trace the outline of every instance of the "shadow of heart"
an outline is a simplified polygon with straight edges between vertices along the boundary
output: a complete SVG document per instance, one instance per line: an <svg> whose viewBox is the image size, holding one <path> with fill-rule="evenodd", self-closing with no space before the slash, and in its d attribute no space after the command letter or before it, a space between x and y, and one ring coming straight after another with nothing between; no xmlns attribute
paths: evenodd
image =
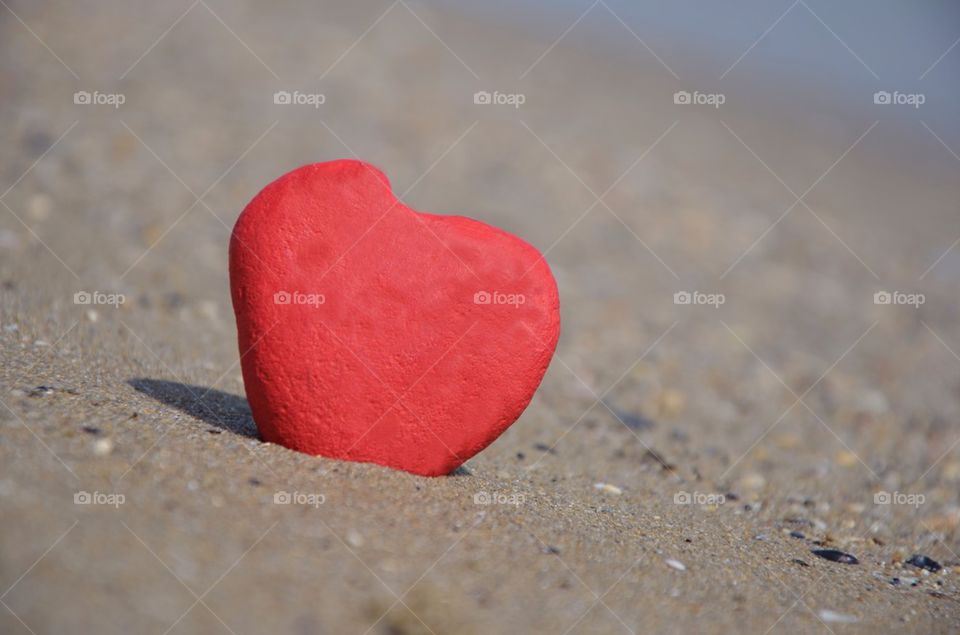
<svg viewBox="0 0 960 635"><path fill-rule="evenodd" d="M211 388L165 380L144 378L132 378L126 382L136 390L160 402L173 407L216 428L259 440L258 434L247 400L242 397Z"/></svg>

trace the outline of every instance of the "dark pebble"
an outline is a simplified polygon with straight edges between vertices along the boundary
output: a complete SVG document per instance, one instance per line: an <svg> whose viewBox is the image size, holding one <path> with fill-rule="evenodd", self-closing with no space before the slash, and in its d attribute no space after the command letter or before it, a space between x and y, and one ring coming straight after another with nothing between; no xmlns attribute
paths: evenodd
<svg viewBox="0 0 960 635"><path fill-rule="evenodd" d="M810 565L806 561L799 559L793 559L792 562L798 565L805 567L809 567Z"/></svg>
<svg viewBox="0 0 960 635"><path fill-rule="evenodd" d="M814 523L810 520L805 518L799 517L788 517L784 518L784 522L797 525L806 526L813 526Z"/></svg>
<svg viewBox="0 0 960 635"><path fill-rule="evenodd" d="M543 443L537 443L533 446L537 451L545 452L551 454L557 454L556 449Z"/></svg>
<svg viewBox="0 0 960 635"><path fill-rule="evenodd" d="M50 135L43 131L35 130L26 134L23 139L23 148L32 154L38 154L47 152L54 141Z"/></svg>
<svg viewBox="0 0 960 635"><path fill-rule="evenodd" d="M162 295L162 302L165 308L169 310L174 310L183 307L186 303L186 299L184 295L178 292L167 292Z"/></svg>
<svg viewBox="0 0 960 635"><path fill-rule="evenodd" d="M86 426L86 425L82 427L83 432L94 435L98 435L102 432L99 428L92 426Z"/></svg>
<svg viewBox="0 0 960 635"><path fill-rule="evenodd" d="M209 428L211 429L207 429L207 432L211 434L218 435L222 433L222 430L214 428Z"/></svg>
<svg viewBox="0 0 960 635"><path fill-rule="evenodd" d="M926 556L919 554L914 554L911 558L906 561L906 563L922 569L925 569L932 572L938 572L943 568L941 564L934 560Z"/></svg>
<svg viewBox="0 0 960 635"><path fill-rule="evenodd" d="M554 546L548 546L544 549L544 553L552 555L558 555L561 553L560 549Z"/></svg>
<svg viewBox="0 0 960 635"><path fill-rule="evenodd" d="M789 535L793 538L800 539L805 539L805 534L799 531L791 531Z"/></svg>
<svg viewBox="0 0 960 635"><path fill-rule="evenodd" d="M248 479L248 483L253 486L258 486L262 485L262 481L256 477L252 477Z"/></svg>
<svg viewBox="0 0 960 635"><path fill-rule="evenodd" d="M31 389L28 393L28 397L40 397L52 394L56 390L52 387L43 385L41 385Z"/></svg>
<svg viewBox="0 0 960 635"><path fill-rule="evenodd" d="M655 427L655 422L642 416L642 415L620 412L618 412L620 420L632 430L649 430Z"/></svg>
<svg viewBox="0 0 960 635"><path fill-rule="evenodd" d="M853 555L838 550L830 549L816 549L811 552L822 558L835 562L846 564L859 564L859 560Z"/></svg>
<svg viewBox="0 0 960 635"><path fill-rule="evenodd" d="M642 459L645 462L649 462L657 464L663 471L674 471L675 466L667 461L659 452L651 448L647 448L644 453Z"/></svg>
<svg viewBox="0 0 960 635"><path fill-rule="evenodd" d="M516 454L516 458L521 461L525 459L525 454L522 452L517 452Z"/></svg>

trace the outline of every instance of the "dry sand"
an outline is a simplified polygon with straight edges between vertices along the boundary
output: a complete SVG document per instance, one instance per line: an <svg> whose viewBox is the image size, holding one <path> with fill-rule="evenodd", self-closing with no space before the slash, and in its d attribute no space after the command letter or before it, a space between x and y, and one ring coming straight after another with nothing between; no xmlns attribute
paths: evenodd
<svg viewBox="0 0 960 635"><path fill-rule="evenodd" d="M947 250L959 235L957 161L918 124L773 105L747 93L732 73L723 109L676 107L670 96L682 86L623 29L624 59L590 53L571 34L519 80L552 41L413 4L353 3L352 8L210 0L199 3L12 3L0 12L0 139L0 201L0 400L0 632L371 633L957 632L960 627L959 549L960 327L957 307L960 249ZM511 429L455 476L433 479L302 455L257 440L240 379L225 263L228 232L242 207L267 181L302 163L356 155L382 166L409 205L436 213L466 214L515 232L546 252L561 289L563 331L556 358L529 409ZM473 105L477 90L524 93L522 108ZM322 107L273 105L277 89L326 95ZM882 289L925 294L921 307L874 305ZM682 290L725 294L721 307L673 304ZM124 94L124 105L75 105L74 91ZM125 294L122 306L74 304L79 291ZM916 552L937 560L944 570L933 574L903 562ZM828 561L811 552L822 547L852 553L860 564ZM677 75L701 62L670 59ZM79 492L97 493L95 504L75 504ZM294 504L274 504L282 492L296 495ZM876 504L878 492L890 492L895 504Z"/></svg>

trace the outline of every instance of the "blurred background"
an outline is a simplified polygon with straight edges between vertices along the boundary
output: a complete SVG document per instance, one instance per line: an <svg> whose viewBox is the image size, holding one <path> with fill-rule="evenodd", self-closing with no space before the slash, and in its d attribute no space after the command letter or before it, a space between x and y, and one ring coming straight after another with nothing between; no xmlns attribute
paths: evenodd
<svg viewBox="0 0 960 635"><path fill-rule="evenodd" d="M1 0L0 12L0 388L0 629L5 632L460 633L505 632L957 632L960 559L960 330L957 295L960 272L960 6L953 2L771 1L640 3L613 0L545 2L298 1L36 2ZM501 438L451 478L431 479L297 454L259 441L243 395L226 267L227 239L239 212L264 185L300 164L357 157L381 167L406 205L427 212L470 216L517 234L545 254L560 289L563 327L556 356L529 409Z"/></svg>

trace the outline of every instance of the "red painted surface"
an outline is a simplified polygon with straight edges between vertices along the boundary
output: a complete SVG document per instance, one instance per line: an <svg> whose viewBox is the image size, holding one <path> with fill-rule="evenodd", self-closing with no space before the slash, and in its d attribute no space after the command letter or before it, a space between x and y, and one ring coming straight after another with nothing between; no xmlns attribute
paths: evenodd
<svg viewBox="0 0 960 635"><path fill-rule="evenodd" d="M272 182L252 200L237 220L230 243L230 278L246 392L262 439L299 451L344 460L371 462L423 475L445 475L488 445L518 418L531 399L553 355L559 332L559 303L555 280L538 251L513 235L469 218L423 214L397 201L384 174L361 161L344 160L303 166Z"/></svg>

